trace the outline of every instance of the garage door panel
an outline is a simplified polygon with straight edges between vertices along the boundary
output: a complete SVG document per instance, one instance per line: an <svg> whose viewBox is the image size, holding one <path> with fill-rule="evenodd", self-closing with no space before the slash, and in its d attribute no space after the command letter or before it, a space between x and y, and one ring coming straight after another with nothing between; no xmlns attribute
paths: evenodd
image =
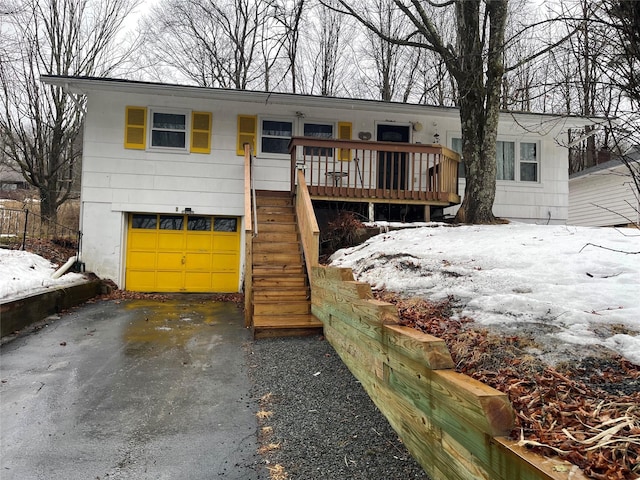
<svg viewBox="0 0 640 480"><path fill-rule="evenodd" d="M211 271L211 253L186 253L186 270L189 271L195 270L200 271Z"/></svg>
<svg viewBox="0 0 640 480"><path fill-rule="evenodd" d="M134 291L154 291L156 283L156 276L154 271L149 271L127 270L126 281L127 289Z"/></svg>
<svg viewBox="0 0 640 480"><path fill-rule="evenodd" d="M185 273L185 287L187 291L192 292L203 292L212 291L211 280L211 274L209 271L197 272L189 271Z"/></svg>
<svg viewBox="0 0 640 480"><path fill-rule="evenodd" d="M157 283L156 287L156 291L173 292L178 292L183 291L183 273L180 271L158 271L156 275Z"/></svg>
<svg viewBox="0 0 640 480"><path fill-rule="evenodd" d="M227 217L220 218L201 216L141 214L131 214L129 222L126 263L126 289L136 291L181 292L237 292L239 280L240 250L240 233L230 227L221 231L220 225L233 224L237 226L240 220ZM219 224L218 231L212 226Z"/></svg>
<svg viewBox="0 0 640 480"><path fill-rule="evenodd" d="M196 233L189 232L187 236L186 243L186 251L204 251L209 252L212 248L212 242L211 233L204 234L200 233L194 234Z"/></svg>
<svg viewBox="0 0 640 480"><path fill-rule="evenodd" d="M221 273L217 272L211 276L212 286L212 290L216 292L229 293L238 291L238 277L237 273Z"/></svg>
<svg viewBox="0 0 640 480"><path fill-rule="evenodd" d="M156 250L157 235L155 231L137 231L133 230L129 237L129 248L133 250Z"/></svg>
<svg viewBox="0 0 640 480"><path fill-rule="evenodd" d="M161 232L158 236L158 250L178 250L182 251L185 247L185 241L183 232L173 232L169 233Z"/></svg>
<svg viewBox="0 0 640 480"><path fill-rule="evenodd" d="M184 255L180 252L165 252L159 251L157 254L157 268L167 270L183 270L183 261Z"/></svg>
<svg viewBox="0 0 640 480"><path fill-rule="evenodd" d="M128 268L132 269L149 270L155 270L156 264L156 255L155 251L134 251L129 257L128 264Z"/></svg>
<svg viewBox="0 0 640 480"><path fill-rule="evenodd" d="M213 251L238 251L239 239L239 235L215 235L213 243Z"/></svg>

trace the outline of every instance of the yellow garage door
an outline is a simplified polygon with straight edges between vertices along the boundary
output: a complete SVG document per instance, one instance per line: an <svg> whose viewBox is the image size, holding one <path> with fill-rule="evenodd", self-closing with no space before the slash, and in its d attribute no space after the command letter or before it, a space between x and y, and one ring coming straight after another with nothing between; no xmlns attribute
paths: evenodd
<svg viewBox="0 0 640 480"><path fill-rule="evenodd" d="M237 292L239 279L239 262L240 239L238 218L234 217L179 215L130 214L129 219L126 263L126 289L134 291L149 292Z"/></svg>

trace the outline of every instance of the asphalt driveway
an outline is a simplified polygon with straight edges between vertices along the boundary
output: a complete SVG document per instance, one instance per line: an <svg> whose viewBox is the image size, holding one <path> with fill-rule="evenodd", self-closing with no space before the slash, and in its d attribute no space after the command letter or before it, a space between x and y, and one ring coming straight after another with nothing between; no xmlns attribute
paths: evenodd
<svg viewBox="0 0 640 480"><path fill-rule="evenodd" d="M163 302L144 300L120 301L102 301L82 306L34 334L15 339L0 348L0 414L1 460L0 479L10 479L230 479L255 480L268 478L256 452L256 402L251 397L244 349L251 336L243 326L242 312L234 305L185 296Z"/></svg>

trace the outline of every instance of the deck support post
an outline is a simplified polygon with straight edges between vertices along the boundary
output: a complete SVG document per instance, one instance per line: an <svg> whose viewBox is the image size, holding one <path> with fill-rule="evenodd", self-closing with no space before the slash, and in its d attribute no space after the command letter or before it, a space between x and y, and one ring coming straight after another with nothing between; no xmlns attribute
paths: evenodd
<svg viewBox="0 0 640 480"><path fill-rule="evenodd" d="M374 221L375 223L375 211L374 204L373 202L369 202L368 205L368 213L369 221L373 223Z"/></svg>
<svg viewBox="0 0 640 480"><path fill-rule="evenodd" d="M430 222L430 209L431 209L430 205L425 205L424 208L424 221L426 222Z"/></svg>

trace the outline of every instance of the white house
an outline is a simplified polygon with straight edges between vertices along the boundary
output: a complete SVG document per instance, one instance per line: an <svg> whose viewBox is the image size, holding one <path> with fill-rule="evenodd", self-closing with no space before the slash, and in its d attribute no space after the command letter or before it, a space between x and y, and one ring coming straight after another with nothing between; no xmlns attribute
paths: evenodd
<svg viewBox="0 0 640 480"><path fill-rule="evenodd" d="M353 99L218 89L109 79L45 76L43 82L61 87L71 95L85 95L87 104L84 138L81 200L82 260L88 269L124 288L154 291L242 291L244 257L245 193L243 144L248 143L254 148L253 173L254 190L291 192L294 164L302 159L312 198L318 201L334 199L372 204L419 206L427 216L436 209L455 208L464 189L464 178L456 185L457 147L461 135L458 109ZM568 214L568 169L565 131L591 123L588 119L505 113L500 117L497 195L494 208L495 215L526 222L566 223ZM294 144L292 155L288 149L292 137L313 137ZM175 269L159 269L160 264L177 264Z"/></svg>
<svg viewBox="0 0 640 480"><path fill-rule="evenodd" d="M640 225L640 196L630 168L621 159L617 158L589 168L571 175L569 181L569 217L567 223L571 225L584 226L624 226L632 224ZM626 158L636 175L640 174L640 152Z"/></svg>

